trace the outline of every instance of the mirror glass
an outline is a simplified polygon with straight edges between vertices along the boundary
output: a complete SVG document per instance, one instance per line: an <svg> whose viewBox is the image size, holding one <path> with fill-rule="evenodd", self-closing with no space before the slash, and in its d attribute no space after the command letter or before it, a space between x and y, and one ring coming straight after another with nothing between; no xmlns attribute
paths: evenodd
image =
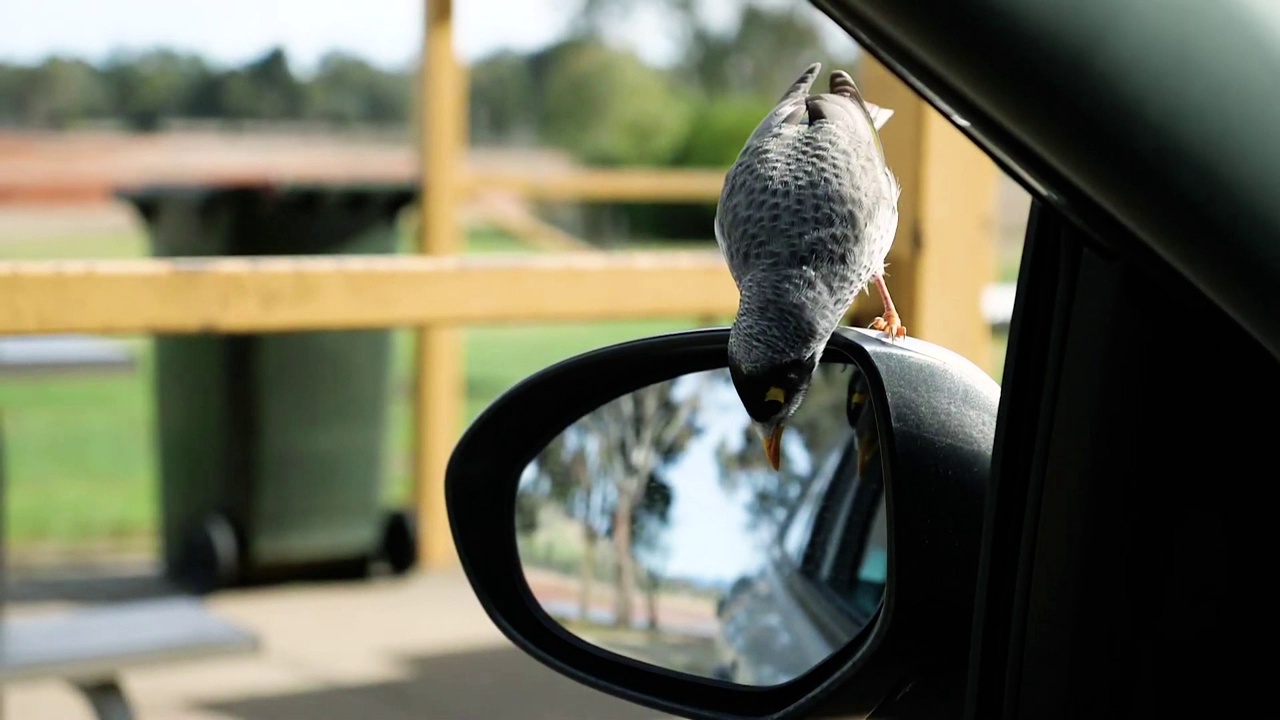
<svg viewBox="0 0 1280 720"><path fill-rule="evenodd" d="M523 472L519 485L515 518L520 556L528 586L545 612L572 634L600 648L666 669L743 685L775 686L800 676L851 641L878 611L887 578L887 531L877 427L865 378L854 364L821 363L802 405L785 427L780 471L773 470L725 368L686 375L619 397L578 420L553 440Z"/></svg>

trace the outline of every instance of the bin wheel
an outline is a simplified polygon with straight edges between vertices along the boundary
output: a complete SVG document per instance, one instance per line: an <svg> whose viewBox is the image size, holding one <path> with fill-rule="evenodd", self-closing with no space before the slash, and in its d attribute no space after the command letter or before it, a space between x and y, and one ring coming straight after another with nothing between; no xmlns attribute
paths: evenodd
<svg viewBox="0 0 1280 720"><path fill-rule="evenodd" d="M394 574L402 575L415 565L417 560L417 535L413 517L406 511L391 511L387 516L384 522L380 553Z"/></svg>
<svg viewBox="0 0 1280 720"><path fill-rule="evenodd" d="M188 589L199 594L206 594L232 585L238 580L239 568L239 543L234 527L224 515L215 514L207 517L203 523L195 528L188 540L183 566L182 582Z"/></svg>

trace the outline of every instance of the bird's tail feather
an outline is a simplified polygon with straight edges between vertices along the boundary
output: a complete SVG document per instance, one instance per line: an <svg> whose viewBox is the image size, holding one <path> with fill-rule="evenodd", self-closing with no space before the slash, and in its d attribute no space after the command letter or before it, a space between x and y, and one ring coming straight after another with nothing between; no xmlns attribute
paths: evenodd
<svg viewBox="0 0 1280 720"><path fill-rule="evenodd" d="M779 99L778 104L782 104L792 99L805 97L809 94L822 66L821 62L814 62L808 66L796 80Z"/></svg>
<svg viewBox="0 0 1280 720"><path fill-rule="evenodd" d="M893 114L892 110L865 101L849 73L841 70L833 71L829 80L829 93L812 94L813 85L822 67L821 62L813 62L804 70L781 97L771 113L765 116L743 146L748 148L759 139L781 125L798 125L806 122L810 124L826 119L846 116L850 109L832 95L841 97L859 107L870 121L875 131L879 131Z"/></svg>
<svg viewBox="0 0 1280 720"><path fill-rule="evenodd" d="M782 124L798 124L804 120L806 113L806 100L821 68L821 63L816 62L809 65L781 97L771 112L763 118L755 130L745 143L744 148L752 145L759 138L769 133Z"/></svg>
<svg viewBox="0 0 1280 720"><path fill-rule="evenodd" d="M861 103L866 103L852 78L846 71L840 70L834 70L829 79L829 92L854 99Z"/></svg>
<svg viewBox="0 0 1280 720"><path fill-rule="evenodd" d="M894 113L892 109L882 107L869 102L864 98L850 75L842 70L834 70L831 75L829 81L829 92L849 98L866 109L874 128L878 131L883 127Z"/></svg>

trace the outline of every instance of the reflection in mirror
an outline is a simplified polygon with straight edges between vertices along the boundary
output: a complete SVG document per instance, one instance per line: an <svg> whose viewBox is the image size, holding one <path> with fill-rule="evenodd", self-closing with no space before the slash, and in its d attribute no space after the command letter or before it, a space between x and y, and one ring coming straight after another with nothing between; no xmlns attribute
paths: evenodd
<svg viewBox="0 0 1280 720"><path fill-rule="evenodd" d="M689 374L622 396L581 418L555 438L526 469L519 484L515 518L520 556L528 585L543 610L570 633L602 649L671 670L745 685L772 686L795 679L850 642L877 612L887 578L887 534L877 428L864 375L852 364L822 363L806 399L784 434L782 472L773 472L725 369Z"/></svg>

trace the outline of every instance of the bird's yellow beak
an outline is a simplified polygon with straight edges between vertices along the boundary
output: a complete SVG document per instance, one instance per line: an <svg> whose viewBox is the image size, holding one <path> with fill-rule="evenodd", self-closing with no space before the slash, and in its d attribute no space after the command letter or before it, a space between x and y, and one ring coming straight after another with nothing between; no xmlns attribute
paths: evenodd
<svg viewBox="0 0 1280 720"><path fill-rule="evenodd" d="M784 430L784 426L779 424L767 435L763 437L763 442L766 455L771 467L776 471L780 470L781 456L781 440Z"/></svg>
<svg viewBox="0 0 1280 720"><path fill-rule="evenodd" d="M761 434L767 457L772 468L777 472L780 467L780 459L781 448L780 443L784 428L783 424L779 424L767 435ZM776 402L784 405L787 400L787 392L781 388L775 386L769 388L765 398L766 402Z"/></svg>

